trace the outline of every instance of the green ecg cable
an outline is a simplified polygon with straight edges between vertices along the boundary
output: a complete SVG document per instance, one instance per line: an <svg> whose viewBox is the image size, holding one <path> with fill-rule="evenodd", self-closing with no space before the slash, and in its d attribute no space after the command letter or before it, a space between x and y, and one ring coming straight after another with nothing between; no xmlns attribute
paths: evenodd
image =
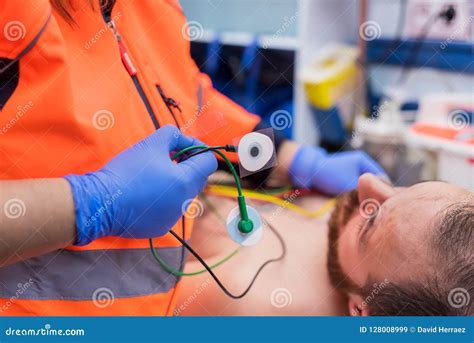
<svg viewBox="0 0 474 343"><path fill-rule="evenodd" d="M262 264L252 278L246 289L241 293L236 295L228 290L214 273L213 270L230 259L238 253L240 249L237 249L223 259L210 266L203 259L188 243L175 232L172 230L168 231L174 237L203 265L205 269L194 272L186 273L180 271L168 265L157 253L153 245L153 239L149 238L150 247L152 254L157 262L167 271L172 274L178 276L192 276L201 274L207 271L226 295L234 299L239 299L244 297L250 290L260 274L268 264L280 261L286 256L286 245L283 238L273 226L267 222L268 226L278 239L282 248L280 256L268 260ZM181 150L172 156L173 161L187 152L194 150L199 150L191 155L192 156L209 151L216 153L225 161L235 180L238 195L237 198L241 218L238 224L238 229L243 233L250 233L253 229L253 223L248 217L247 209L239 177L232 163L221 150L236 152L236 147L231 145L223 146L210 146L200 145L198 146L191 146Z"/></svg>
<svg viewBox="0 0 474 343"><path fill-rule="evenodd" d="M231 150L233 148L230 146L214 146L210 147L202 145L200 146L191 146L183 149L179 151L172 156L172 160L176 160L177 158L190 151L201 149L196 153L203 153L207 151L212 151L218 154L225 161L234 177L238 194L242 197L242 192L240 180L238 175L231 161L219 149ZM176 276L194 276L202 274L208 271L205 268L197 271L188 273L180 271L174 268L169 265L159 256L154 247L153 240L151 237L149 240L150 249L156 261L167 271L172 274ZM210 266L211 269L214 269L223 264L229 260L238 253L240 249L238 248L221 260Z"/></svg>
<svg viewBox="0 0 474 343"><path fill-rule="evenodd" d="M154 257L166 271L176 276L194 276L202 274L208 271L207 269L203 269L193 272L182 272L170 266L159 256L154 248L153 244L150 238L150 246ZM238 248L221 260L210 266L211 269L214 269L223 264L229 260L241 250Z"/></svg>

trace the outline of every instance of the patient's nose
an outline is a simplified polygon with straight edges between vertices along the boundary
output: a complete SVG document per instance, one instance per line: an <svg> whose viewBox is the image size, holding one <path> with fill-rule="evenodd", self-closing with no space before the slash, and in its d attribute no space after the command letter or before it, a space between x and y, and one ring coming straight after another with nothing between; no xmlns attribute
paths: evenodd
<svg viewBox="0 0 474 343"><path fill-rule="evenodd" d="M381 204L389 198L394 195L396 191L394 187L385 181L376 176L372 174L366 173L359 177L358 183L358 189L359 203L361 203L365 200L370 199L375 200Z"/></svg>

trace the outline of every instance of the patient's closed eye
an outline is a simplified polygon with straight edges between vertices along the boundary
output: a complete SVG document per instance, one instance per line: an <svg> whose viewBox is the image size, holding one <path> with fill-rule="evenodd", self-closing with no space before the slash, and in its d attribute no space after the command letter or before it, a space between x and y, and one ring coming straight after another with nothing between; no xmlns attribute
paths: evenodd
<svg viewBox="0 0 474 343"><path fill-rule="evenodd" d="M364 219L361 223L361 225L359 231L359 248L365 248L370 237L370 233L374 227L374 222L376 218L376 216L372 216L372 217L368 219Z"/></svg>

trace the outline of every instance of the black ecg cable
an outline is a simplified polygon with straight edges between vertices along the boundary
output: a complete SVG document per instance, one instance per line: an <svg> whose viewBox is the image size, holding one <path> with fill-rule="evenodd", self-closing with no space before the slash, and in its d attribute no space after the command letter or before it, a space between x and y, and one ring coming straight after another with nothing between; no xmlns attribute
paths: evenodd
<svg viewBox="0 0 474 343"><path fill-rule="evenodd" d="M237 295L234 294L229 291L215 274L209 266L199 254L184 240L176 233L172 229L170 232L195 258L201 263L225 294L230 297L234 299L240 299L244 297L250 290L254 284L259 275L267 265L271 263L281 261L286 255L286 245L281 235L270 223L266 221L266 223L278 239L282 248L282 252L279 257L270 259L263 263L259 268L253 277L250 283L247 287L241 294Z"/></svg>
<svg viewBox="0 0 474 343"><path fill-rule="evenodd" d="M196 251L186 242L184 232L184 225L183 228L183 237L181 237L171 229L170 232L203 266L205 269L212 277L225 294L234 299L239 299L244 297L250 290L258 277L265 267L271 263L281 261L286 255L286 245L282 237L279 233L270 223L266 222L266 223L276 236L280 243L282 248L282 252L279 257L270 259L263 263L256 272L247 288L241 294L237 295L234 294L229 291L215 274L212 269ZM184 149L174 155L179 158L181 154L180 162L194 156L209 151L217 152L221 149L231 152L236 152L237 148L232 145L224 145L226 146L201 147L195 152L189 154L185 154L186 150L190 150L199 147L193 147ZM155 258L163 268L173 274L169 267L167 267L154 249L152 239L150 239L150 248ZM231 164L229 166L235 178L238 188L241 189L239 180L235 170ZM217 153L225 159L228 164L232 163L221 153Z"/></svg>

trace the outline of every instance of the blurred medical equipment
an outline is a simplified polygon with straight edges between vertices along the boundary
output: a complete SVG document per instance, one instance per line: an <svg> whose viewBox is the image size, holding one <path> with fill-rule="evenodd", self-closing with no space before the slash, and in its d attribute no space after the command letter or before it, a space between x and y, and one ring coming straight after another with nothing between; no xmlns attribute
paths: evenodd
<svg viewBox="0 0 474 343"><path fill-rule="evenodd" d="M309 102L316 108L326 110L341 104L341 100L350 100L345 98L351 96L357 83L357 62L358 52L357 48L349 45L335 44L331 44L320 49L309 64L303 67L299 76L305 87L305 92ZM341 110L342 116L347 117L348 115L347 110Z"/></svg>
<svg viewBox="0 0 474 343"><path fill-rule="evenodd" d="M319 133L321 142L329 148L337 149L345 143L348 129L352 124L356 109L363 107L360 103L361 93L358 89L360 78L360 72L357 60L359 55L357 47L343 44L331 43L319 49L299 71L298 78L303 85L306 97L318 124Z"/></svg>
<svg viewBox="0 0 474 343"><path fill-rule="evenodd" d="M400 186L413 184L419 180L422 164L417 156L413 156L412 152L406 147L405 140L405 134L413 117L402 114L401 105L404 100L403 95L391 90L389 96L380 101L380 104L376 110L376 117L367 117L360 115L355 118L354 129L351 142L353 147L361 149L365 151L372 156L377 156L378 161L383 167L391 180L396 180L396 184Z"/></svg>
<svg viewBox="0 0 474 343"><path fill-rule="evenodd" d="M288 138L292 137L294 66L295 46L291 43L292 39L284 36L276 38L275 37L239 31L209 31L205 30L203 37L192 42L191 51L193 57L204 72L212 78L214 87L252 113L258 114L265 122L271 122L279 114L284 113L285 123L273 126Z"/></svg>
<svg viewBox="0 0 474 343"><path fill-rule="evenodd" d="M421 180L441 180L460 185L472 191L474 190L474 131L473 122L474 105L471 94L452 93L429 94L421 98L419 108L415 117L405 116L400 109L403 97L392 92L390 97L383 100L378 110L376 118L356 117L353 139L353 145L363 149L373 156L378 156L379 161L393 180L397 180L397 185L409 185Z"/></svg>
<svg viewBox="0 0 474 343"><path fill-rule="evenodd" d="M431 157L431 163L427 164L425 168L432 178L445 181L462 186L474 192L474 103L471 93L461 94L444 94L432 94L422 98L417 121L411 126L407 136L407 143L413 147L420 149Z"/></svg>
<svg viewBox="0 0 474 343"><path fill-rule="evenodd" d="M386 18L381 11L371 11L371 21L366 16L361 19L360 26L370 26L374 35L361 35L362 47L367 53L368 73L368 97L371 104L368 119L361 113L356 117L352 142L353 146L364 150L376 157L396 184L401 186L410 185L421 180L434 179L451 180L460 177L466 182L457 183L465 186L472 181L472 177L464 177L469 171L469 155L464 144L458 145L449 151L449 160L438 148L436 153L426 145L427 134L420 136L420 116L425 112L426 118L421 120L430 122L435 119L430 117L432 111L423 110L423 100L431 93L454 89L454 72L459 71L466 79L472 70L469 66L472 61L472 48L467 33L472 23L468 18L470 4L462 1L444 1L434 2L419 0L401 0L397 6L398 18L393 40L383 37L386 33L381 25ZM449 170L442 170L443 164L446 168L449 164L441 162L451 160L455 154L464 162L450 163ZM425 143L422 149L420 139ZM417 130L416 137L411 133ZM451 108L446 114L455 109Z"/></svg>

